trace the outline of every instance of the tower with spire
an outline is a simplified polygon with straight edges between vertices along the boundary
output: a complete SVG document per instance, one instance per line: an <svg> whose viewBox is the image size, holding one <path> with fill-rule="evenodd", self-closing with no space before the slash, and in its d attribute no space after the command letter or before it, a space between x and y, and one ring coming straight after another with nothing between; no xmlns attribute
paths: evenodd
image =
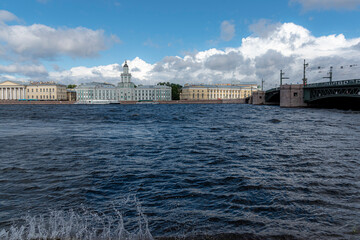
<svg viewBox="0 0 360 240"><path fill-rule="evenodd" d="M129 68L127 64L127 62L125 59L125 64L123 66L123 73L121 75L121 82L124 83L130 83L131 81L131 74L129 72Z"/></svg>
<svg viewBox="0 0 360 240"><path fill-rule="evenodd" d="M121 101L126 101L133 100L133 94L135 86L135 84L131 82L131 73L129 73L129 67L126 60L123 66L123 73L121 73L121 82L118 83L118 99Z"/></svg>

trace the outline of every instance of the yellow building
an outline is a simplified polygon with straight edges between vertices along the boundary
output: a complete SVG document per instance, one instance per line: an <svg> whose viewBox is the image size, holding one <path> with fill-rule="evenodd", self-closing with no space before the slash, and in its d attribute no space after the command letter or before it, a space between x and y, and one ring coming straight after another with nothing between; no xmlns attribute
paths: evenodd
<svg viewBox="0 0 360 240"><path fill-rule="evenodd" d="M237 99L246 98L252 95L252 92L254 92L258 89L256 84L238 84L234 85L230 84L219 84L215 85L186 85L182 88L182 92L180 96L180 100L207 100L230 99Z"/></svg>
<svg viewBox="0 0 360 240"><path fill-rule="evenodd" d="M27 99L46 100L67 100L67 90L65 85L57 84L53 82L31 82L26 88L26 97Z"/></svg>

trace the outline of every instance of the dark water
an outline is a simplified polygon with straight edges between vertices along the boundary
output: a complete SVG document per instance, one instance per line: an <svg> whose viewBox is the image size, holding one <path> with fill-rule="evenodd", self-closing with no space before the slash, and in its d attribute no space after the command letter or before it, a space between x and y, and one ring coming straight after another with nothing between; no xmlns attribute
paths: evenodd
<svg viewBox="0 0 360 240"><path fill-rule="evenodd" d="M71 239L168 238L223 239L360 239L360 112L335 110L307 109L283 109L267 106L233 105L75 105L48 106L0 106L0 239L56 238Z"/></svg>

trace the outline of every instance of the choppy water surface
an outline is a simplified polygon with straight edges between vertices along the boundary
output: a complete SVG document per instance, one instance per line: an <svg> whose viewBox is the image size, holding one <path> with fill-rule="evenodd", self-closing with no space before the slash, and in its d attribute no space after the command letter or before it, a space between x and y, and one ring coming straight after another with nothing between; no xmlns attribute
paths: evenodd
<svg viewBox="0 0 360 240"><path fill-rule="evenodd" d="M83 106L79 105L43 106L20 105L16 106L0 106L0 239L56 238L69 239L131 239L173 238L252 239L360 239L360 112L313 109L284 109L268 106L230 105L125 105Z"/></svg>

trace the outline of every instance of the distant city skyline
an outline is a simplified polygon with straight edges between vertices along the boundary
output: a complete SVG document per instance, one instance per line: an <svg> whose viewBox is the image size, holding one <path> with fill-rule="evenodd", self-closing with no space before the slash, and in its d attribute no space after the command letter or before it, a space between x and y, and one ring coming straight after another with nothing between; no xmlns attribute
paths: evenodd
<svg viewBox="0 0 360 240"><path fill-rule="evenodd" d="M113 83L119 82L123 62L127 60L135 84L155 84L159 82L216 84L236 81L261 83L261 79L265 80L265 89L279 85L279 73L281 68L289 79L283 83L300 83L302 76L302 64L304 58L309 62L308 73L309 83L323 81L332 65L334 70L333 80L359 78L360 62L360 31L359 20L360 0L289 0L269 1L263 0L247 1L223 0L225 1L199 0L170 1L160 0L149 1L97 0L86 1L54 0L4 0L0 4L0 81L8 80L27 81L46 81L53 80L66 84L76 84L98 81Z"/></svg>

